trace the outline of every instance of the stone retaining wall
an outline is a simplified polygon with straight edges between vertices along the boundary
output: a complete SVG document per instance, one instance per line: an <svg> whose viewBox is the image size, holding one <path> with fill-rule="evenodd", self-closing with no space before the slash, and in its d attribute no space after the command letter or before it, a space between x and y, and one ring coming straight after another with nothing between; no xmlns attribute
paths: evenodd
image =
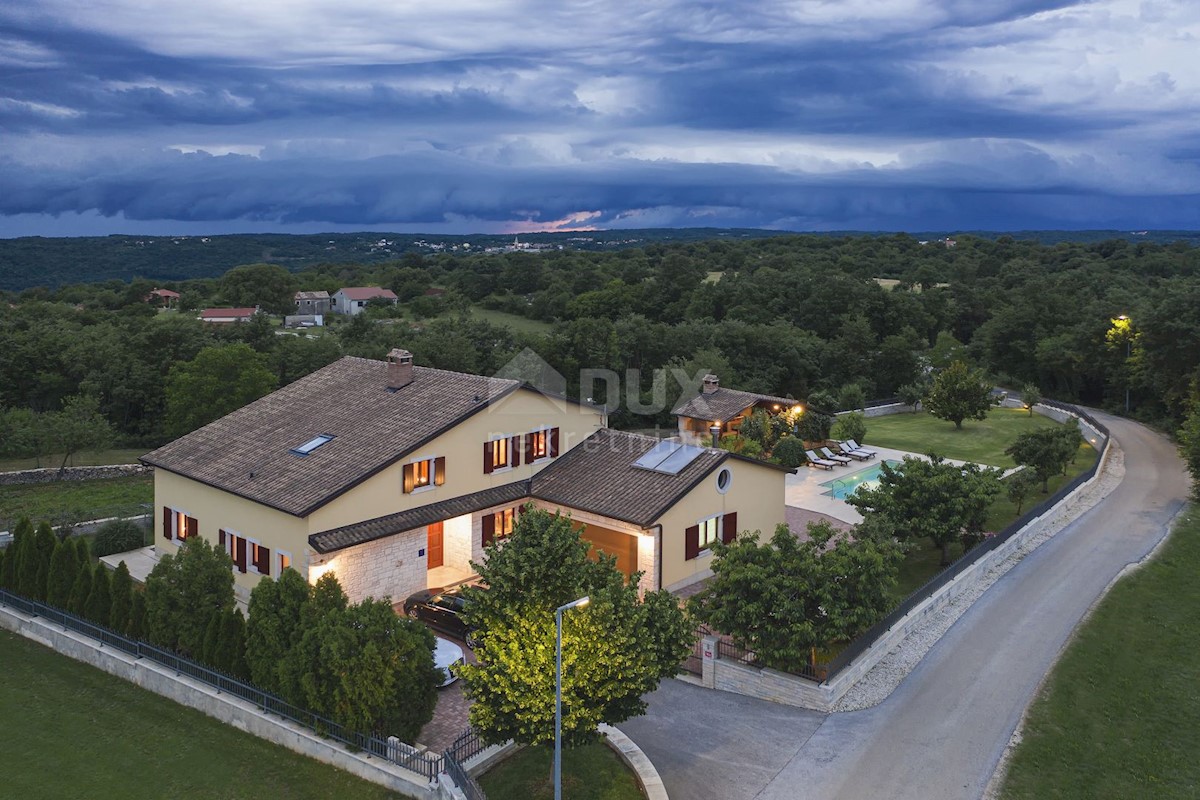
<svg viewBox="0 0 1200 800"><path fill-rule="evenodd" d="M36 617L32 618L0 605L0 626L45 645L64 655L89 664L150 691L202 712L236 728L341 769L409 797L430 800L436 798L436 787L418 775L386 761L350 752L331 740L324 740L312 732L284 720L265 715L256 706L189 679L147 659L138 659L111 648L104 648L86 637L59 628Z"/></svg>
<svg viewBox="0 0 1200 800"><path fill-rule="evenodd" d="M152 471L152 467L136 464L69 467L62 471L56 468L48 468L16 471L12 472L0 472L0 486L11 485L39 484L60 481L78 481L126 477L144 474Z"/></svg>

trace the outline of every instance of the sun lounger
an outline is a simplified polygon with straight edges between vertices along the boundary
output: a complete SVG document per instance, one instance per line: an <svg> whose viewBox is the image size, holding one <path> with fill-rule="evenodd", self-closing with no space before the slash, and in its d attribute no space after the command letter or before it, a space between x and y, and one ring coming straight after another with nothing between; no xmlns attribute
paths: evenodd
<svg viewBox="0 0 1200 800"><path fill-rule="evenodd" d="M806 453L809 465L832 470L833 467L836 466L836 462L821 458L811 450L807 450Z"/></svg>
<svg viewBox="0 0 1200 800"><path fill-rule="evenodd" d="M847 440L847 443L855 450L873 456L877 455L877 451L863 447L854 440Z"/></svg>
<svg viewBox="0 0 1200 800"><path fill-rule="evenodd" d="M835 454L827 447L818 448L819 453L823 455L828 459L843 465L847 465L851 463L851 459L844 456Z"/></svg>
<svg viewBox="0 0 1200 800"><path fill-rule="evenodd" d="M850 448L848 444L844 442L839 442L838 446L842 454L863 462L875 456Z"/></svg>

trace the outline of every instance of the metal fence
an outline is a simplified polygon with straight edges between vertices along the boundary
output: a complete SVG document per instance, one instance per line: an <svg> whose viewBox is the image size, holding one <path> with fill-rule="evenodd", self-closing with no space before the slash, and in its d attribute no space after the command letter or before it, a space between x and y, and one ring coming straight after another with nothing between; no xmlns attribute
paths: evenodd
<svg viewBox="0 0 1200 800"><path fill-rule="evenodd" d="M486 794L453 754L452 749L446 751L444 755L444 767L446 773L454 783L463 793L467 800L487 800Z"/></svg>
<svg viewBox="0 0 1200 800"><path fill-rule="evenodd" d="M717 654L719 658L735 660L745 665L759 668L770 666L762 661L754 651L739 647L731 642L720 639L717 644ZM824 679L827 666L823 664L805 664L798 666L790 666L782 671L812 680L819 681Z"/></svg>
<svg viewBox="0 0 1200 800"><path fill-rule="evenodd" d="M340 742L352 751L364 752L416 773L427 779L435 778L443 767L443 758L422 753L393 737L383 738L350 730L333 721L289 703L241 680L196 662L188 658L139 640L132 639L57 608L0 589L0 602L30 616L40 617L55 624L99 641L102 647L111 647L139 659L145 658L215 689L220 693L232 695L259 707L264 713L272 714L300 725L325 738Z"/></svg>

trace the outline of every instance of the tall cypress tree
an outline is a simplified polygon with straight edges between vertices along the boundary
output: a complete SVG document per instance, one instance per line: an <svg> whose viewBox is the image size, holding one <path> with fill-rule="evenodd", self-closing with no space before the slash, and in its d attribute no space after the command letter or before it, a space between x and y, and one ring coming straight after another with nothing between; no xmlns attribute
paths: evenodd
<svg viewBox="0 0 1200 800"><path fill-rule="evenodd" d="M211 667L221 669L215 660L218 648L222 619L222 611L213 611L210 615L208 623L206 627L201 650L199 654L199 660Z"/></svg>
<svg viewBox="0 0 1200 800"><path fill-rule="evenodd" d="M99 563L93 568L91 587L85 603L84 615L88 620L101 625L108 625L111 608L110 580L107 567Z"/></svg>
<svg viewBox="0 0 1200 800"><path fill-rule="evenodd" d="M144 591L133 589L128 625L125 631L126 635L133 639L145 639L145 617L146 609Z"/></svg>
<svg viewBox="0 0 1200 800"><path fill-rule="evenodd" d="M36 553L36 567L33 598L41 601L45 601L47 593L50 565L58 541L51 526L48 522L43 521L38 526L34 538Z"/></svg>
<svg viewBox="0 0 1200 800"><path fill-rule="evenodd" d="M219 669L238 678L249 679L249 669L246 662L246 623L239 608L220 613L220 629L217 645L211 662Z"/></svg>
<svg viewBox="0 0 1200 800"><path fill-rule="evenodd" d="M71 593L79 568L75 553L75 546L68 540L58 543L51 559L47 584L46 603L61 609L68 609Z"/></svg>
<svg viewBox="0 0 1200 800"><path fill-rule="evenodd" d="M113 572L110 587L112 600L108 625L115 631L124 633L129 626L133 595L133 582L125 562L121 561Z"/></svg>
<svg viewBox="0 0 1200 800"><path fill-rule="evenodd" d="M26 597L32 597L36 586L37 564L34 527L27 517L20 520L14 530L14 539L11 548L13 552L9 555L13 560L11 590Z"/></svg>
<svg viewBox="0 0 1200 800"><path fill-rule="evenodd" d="M70 595L68 611L79 616L86 616L86 610L87 600L90 594L93 574L90 564L79 569Z"/></svg>

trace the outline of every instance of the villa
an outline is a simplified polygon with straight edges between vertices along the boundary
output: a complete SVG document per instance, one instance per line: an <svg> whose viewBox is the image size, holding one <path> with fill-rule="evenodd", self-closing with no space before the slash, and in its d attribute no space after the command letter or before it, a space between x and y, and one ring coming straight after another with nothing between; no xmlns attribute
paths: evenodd
<svg viewBox="0 0 1200 800"><path fill-rule="evenodd" d="M526 505L568 514L594 549L613 556L625 575L641 572L640 589L679 589L711 575L709 546L746 530L770 531L785 519L785 469L721 450L609 429L602 409L548 394L520 382L414 366L412 353L393 349L386 362L346 357L141 458L155 469L156 551L170 554L187 538L200 535L228 552L234 563L236 593L243 601L259 579L292 567L312 581L333 571L353 601L369 596L402 598L415 591L469 580L487 545L503 540Z"/></svg>

